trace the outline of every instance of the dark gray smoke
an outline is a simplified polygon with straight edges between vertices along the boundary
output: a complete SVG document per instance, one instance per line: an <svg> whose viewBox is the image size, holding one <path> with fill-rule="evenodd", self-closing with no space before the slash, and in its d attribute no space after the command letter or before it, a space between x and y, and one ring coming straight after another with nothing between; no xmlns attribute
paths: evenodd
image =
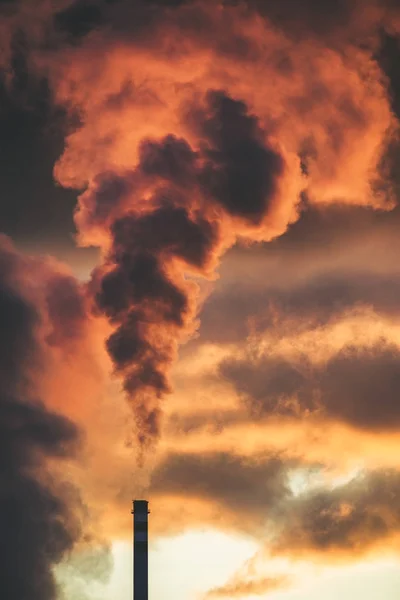
<svg viewBox="0 0 400 600"><path fill-rule="evenodd" d="M80 501L73 487L52 478L46 467L46 459L55 458L61 459L70 456L78 440L78 434L74 425L65 418L49 411L32 395L33 381L40 367L40 345L37 340L37 328L41 322L39 312L24 296L15 280L18 256L6 248L0 247L0 501L0 594L8 600L54 600L56 596L56 586L52 569L73 546L80 533L79 523L72 508Z"/></svg>
<svg viewBox="0 0 400 600"><path fill-rule="evenodd" d="M144 140L141 145L139 165L135 171L121 175L106 173L98 177L96 188L86 195L84 206L92 224L108 226L113 243L105 264L95 271L93 278L97 308L109 318L115 329L106 346L117 370L124 377L124 387L133 404L140 432L140 439L143 444L158 434L159 400L169 389L168 368L173 360L180 337L193 317L193 300L190 289L185 285L184 274L189 271L202 275L214 256L218 256L221 234L219 222L226 217L237 219L244 227L259 226L273 209L279 180L285 169L284 158L271 147L255 116L249 114L245 103L231 98L221 91L209 91L203 103L187 110L187 120L199 140L199 148L195 151L186 140L169 135L160 140ZM128 197L135 197L135 205L146 207L142 213L124 208ZM152 192L150 199L136 204L137 197L147 186Z"/></svg>

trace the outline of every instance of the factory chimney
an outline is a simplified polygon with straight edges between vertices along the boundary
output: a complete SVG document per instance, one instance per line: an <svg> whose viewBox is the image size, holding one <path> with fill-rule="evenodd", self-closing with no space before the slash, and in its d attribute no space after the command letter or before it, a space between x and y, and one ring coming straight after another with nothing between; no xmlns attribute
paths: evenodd
<svg viewBox="0 0 400 600"><path fill-rule="evenodd" d="M134 572L133 593L133 600L148 600L148 516L149 512L148 507L148 502L144 500L135 500L133 503L133 508L132 512L133 516L134 548L133 568Z"/></svg>

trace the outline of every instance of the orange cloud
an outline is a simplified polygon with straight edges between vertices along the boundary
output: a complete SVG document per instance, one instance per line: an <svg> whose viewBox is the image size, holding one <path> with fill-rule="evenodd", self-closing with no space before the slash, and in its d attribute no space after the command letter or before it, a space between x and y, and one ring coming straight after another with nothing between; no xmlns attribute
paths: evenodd
<svg viewBox="0 0 400 600"><path fill-rule="evenodd" d="M348 249L329 259L319 217L338 205L347 205L337 234L331 231L330 244L345 244L373 210L380 214L394 207L396 196L383 168L399 126L392 112L388 83L376 59L379 27L397 27L397 11L389 3L359 2L331 2L329 19L314 1L254 2L182 2L175 8L147 2L123 2L108 5L95 28L72 39L57 29L75 3L57 2L56 13L44 2L35 10L31 1L4 17L4 26L25 31L31 67L49 78L54 100L80 120L66 138L65 150L54 169L59 183L80 191L75 218L79 244L100 246L100 261L87 285L80 285L59 265L26 260L18 277L42 316L37 331L46 365L36 386L47 406L80 424L88 434L79 465L71 461L70 472L107 535L126 535L125 510L134 489L142 489L164 503L153 531L166 533L176 497L188 502L178 527L208 522L261 535L268 496L271 510L288 501L294 514L283 513L279 550L286 553L288 544L305 553L364 549L389 539L385 532L398 518L387 493L380 502L354 484L329 493L293 499L287 471L318 461L340 469L348 456L329 462L327 446L338 451L344 441L351 459L360 455L359 441L370 459L378 438L369 431L354 433L354 428L384 429L395 422L396 408L393 393L398 358L397 285L384 256L385 223L377 247L350 257ZM208 389L197 372L202 389L192 396L202 404L175 419L171 408L159 454L149 456L148 471L140 472L132 463L134 441L126 439L133 420L121 401L118 383L108 375L113 366L132 404L139 439L144 445L161 432L162 397L172 389L170 375L180 346L195 334L208 280L215 280L222 255L236 243L266 243L259 252L288 252L290 263L276 261L268 274L275 285L237 291L235 285L223 292L203 332L214 345L216 365L227 354L224 374L232 383L224 409L204 407L216 386ZM290 249L292 239L315 239L315 228L321 233L317 250L307 247L308 267ZM396 478L373 474L370 481L383 483L397 495ZM387 435L383 463L396 443ZM347 276L323 273L327 262ZM222 373L208 364L208 383ZM285 458L271 459L271 453L286 447ZM219 506L227 507L226 523L219 522ZM249 334L249 352L236 346ZM287 245L272 241L289 230ZM244 589L255 582L228 588L230 595ZM220 381L215 405L227 390ZM367 263L374 273L353 272ZM334 434L330 440L321 439L321 428ZM245 504L250 514L246 523L241 509ZM382 404L375 404L384 381ZM262 260L256 266L258 281L262 274ZM355 246L368 238L368 226Z"/></svg>
<svg viewBox="0 0 400 600"><path fill-rule="evenodd" d="M344 202L390 209L393 205L391 191L379 185L381 160L396 125L383 77L369 50L363 50L344 41L342 49L327 47L317 38L294 41L263 18L238 6L215 6L193 2L176 10L153 12L143 6L110 8L110 27L94 31L77 47L60 51L47 63L48 55L35 56L39 65L48 69L57 101L80 111L83 125L68 137L66 151L55 168L56 177L66 185L89 185L81 197L76 218L82 243L96 243L104 246L104 265L95 271L93 282L97 307L107 315L115 329L107 344L117 371L122 374L126 392L131 399L144 444L159 431L159 398L169 391L168 372L179 346L192 330L196 309L197 288L185 280L189 272L208 277L222 253L240 237L250 241L269 240L283 233L298 216L301 191L314 203ZM149 237L163 222L170 234L156 246ZM129 17L141 15L143 30L129 31ZM189 239L203 245L198 256L189 255ZM141 282L144 272L149 273L147 288ZM178 48L174 42L179 34L182 43ZM128 239L132 235L137 241L134 246Z"/></svg>
<svg viewBox="0 0 400 600"><path fill-rule="evenodd" d="M233 581L229 582L223 586L212 589L207 594L206 598L221 598L225 597L236 598L251 596L266 596L269 592L286 587L289 583L288 578L282 577L266 577L258 579L246 581Z"/></svg>
<svg viewBox="0 0 400 600"><path fill-rule="evenodd" d="M331 489L317 489L295 499L287 508L287 520L277 541L272 546L274 552L283 552L301 557L308 553L318 558L324 560L324 556L334 556L345 561L356 560L361 555L369 553L398 551L399 525L399 517L397 507L399 472L390 470L379 470L374 472L365 473L344 484Z"/></svg>

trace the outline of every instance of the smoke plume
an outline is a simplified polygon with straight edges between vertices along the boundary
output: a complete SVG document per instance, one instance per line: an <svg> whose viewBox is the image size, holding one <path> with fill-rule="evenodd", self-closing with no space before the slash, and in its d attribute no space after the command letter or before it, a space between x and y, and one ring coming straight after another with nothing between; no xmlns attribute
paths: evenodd
<svg viewBox="0 0 400 600"><path fill-rule="evenodd" d="M72 14L78 4L70 2L57 18L52 41L58 52L32 52L32 63L48 76L56 103L79 113L81 122L66 138L65 150L55 167L55 176L62 185L83 189L75 216L80 244L101 246L104 261L94 270L89 288L95 311L107 318L113 330L106 345L135 415L142 447L159 435L162 397L171 389L169 374L180 344L195 332L200 280L215 277L220 256L235 243L269 241L284 233L305 205L342 203L390 210L394 205L391 185L382 178L382 161L397 125L381 70L373 57L380 26L387 28L389 14L395 27L397 12L390 2L383 8L371 0L362 19L355 19L359 2L335 2L329 13L315 9L316 2L261 3L256 1L236 2L146 2L95 3L83 31L74 31ZM298 33L293 29L292 8L299 27Z"/></svg>
<svg viewBox="0 0 400 600"><path fill-rule="evenodd" d="M6 241L2 238L0 252L0 326L1 330L0 357L0 526L1 533L0 554L0 588L10 600L20 600L28 597L34 600L54 600L56 596L56 586L52 569L72 548L80 533L80 524L74 509L80 506L77 492L71 485L57 480L48 468L48 460L68 458L73 453L78 440L78 433L74 424L67 419L47 409L35 396L33 372L40 369L42 351L39 340L41 316L36 305L24 295L19 278L21 274L22 261Z"/></svg>
<svg viewBox="0 0 400 600"><path fill-rule="evenodd" d="M125 531L125 502L144 474L134 470L129 449L122 448L124 427L131 427L129 406L114 407L120 391L106 378L112 368L132 408L142 453L160 436L163 398L172 390L171 370L181 345L197 333L200 305L218 275L220 258L234 246L284 240L268 244L270 269L259 259L250 278L257 282L253 290L240 279L238 260L231 269L236 276L223 281L218 307L204 324L201 353L181 364L181 388L175 396L166 456L156 457L147 490L163 504L180 496L197 508L176 520L163 516L168 525L204 519L196 504L223 508L235 531L265 532L266 517L282 512L282 551L356 548L360 538L369 547L400 521L394 505L400 490L397 474L364 480L374 493L365 492L362 484L343 485L339 491L292 498L290 469L299 470L301 463L269 459L271 447L304 445L299 455L325 457L331 447L346 455L345 440L307 434L322 423L339 437L343 429L361 454L373 436L395 434L400 422L397 398L400 364L397 298L397 260L392 253L388 264L361 219L384 222L379 237L397 241L396 178L399 121L393 44L398 56L399 8L397 0L22 0L0 3L0 96L18 110L5 110L2 120L19 120L20 109L38 111L41 128L50 122L58 131L47 159L40 143L28 144L30 119L17 128L21 142L3 156L20 185L23 230L50 231L52 241L72 231L63 216L79 196L74 216L78 245L99 247L97 264L87 283L23 258L4 241L0 241L0 477L0 589L11 599L55 600L56 585L52 572L81 539L80 500L74 488L59 479L60 465L68 470L80 436L75 421L87 429L89 441L71 480L80 481L85 500L95 511L101 502L111 507L102 524L112 538ZM366 330L378 316L389 342L353 339L349 313L359 306L370 309ZM281 580L246 577L213 590L214 596L265 593ZM64 210L55 209L52 180L47 190L35 184L56 160L54 176L63 189ZM342 216L338 236L323 224L328 206ZM267 331L249 338L249 352L232 348L252 330L264 327ZM65 567L66 579L86 580L72 563ZM243 461L240 451L252 454L259 444L269 452ZM187 405L180 415L183 402L210 403L202 413ZM344 324L327 351L332 325ZM365 249L353 256L352 234ZM386 516L376 528L375 507ZM204 422L220 433L211 438ZM278 323L279 311L291 318ZM375 501L386 481L382 502ZM94 542L85 529L87 546Z"/></svg>
<svg viewBox="0 0 400 600"><path fill-rule="evenodd" d="M76 219L86 227L95 226L102 221L108 226L111 240L105 263L95 271L92 282L97 309L106 315L116 329L106 342L116 370L123 375L124 388L132 403L138 423L140 443L145 444L159 433L160 400L169 389L168 369L176 355L178 343L191 331L196 313L197 286L192 276L210 276L223 250L233 244L238 236L267 239L283 231L296 213L297 196L282 200L281 187L290 170L284 156L268 139L255 116L250 114L245 104L220 91L210 91L200 106L190 107L187 119L196 131L198 146L194 149L187 141L170 135L160 140L142 141L139 154L139 163L135 171L120 175L108 174L98 179L97 187L88 191L81 199L81 209Z"/></svg>

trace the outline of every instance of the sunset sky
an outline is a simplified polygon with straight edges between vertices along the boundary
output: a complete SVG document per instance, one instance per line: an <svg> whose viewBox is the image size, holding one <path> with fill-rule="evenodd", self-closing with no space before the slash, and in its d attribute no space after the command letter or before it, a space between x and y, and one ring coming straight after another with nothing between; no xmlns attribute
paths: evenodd
<svg viewBox="0 0 400 600"><path fill-rule="evenodd" d="M400 7L398 0L0 0L0 596L12 600L123 600L132 598L132 498L147 498L150 503L150 600L337 600L398 600L400 593Z"/></svg>

